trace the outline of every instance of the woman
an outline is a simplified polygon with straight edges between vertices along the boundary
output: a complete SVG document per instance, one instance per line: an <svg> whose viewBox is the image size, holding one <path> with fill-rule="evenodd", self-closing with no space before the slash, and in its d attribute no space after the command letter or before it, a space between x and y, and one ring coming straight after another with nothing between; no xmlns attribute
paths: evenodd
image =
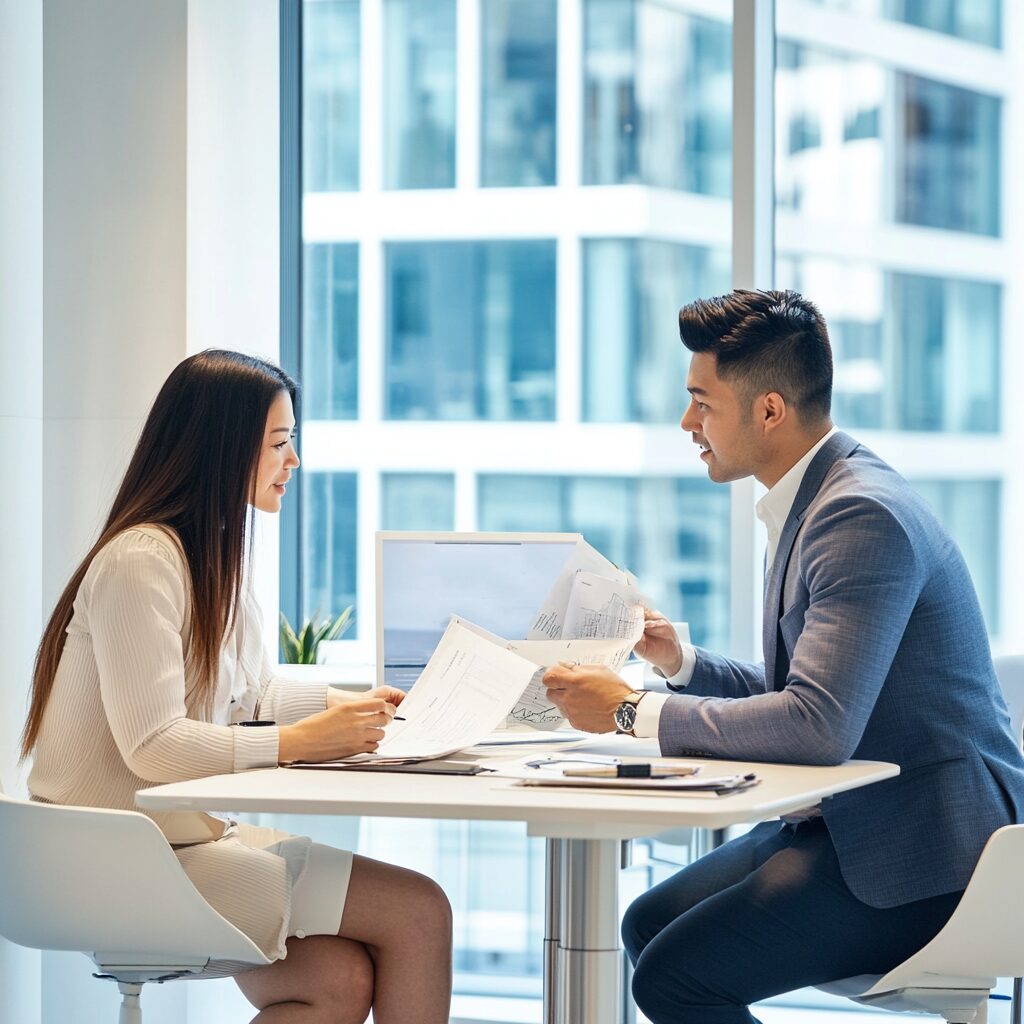
<svg viewBox="0 0 1024 1024"><path fill-rule="evenodd" d="M285 763L338 758L375 749L403 694L386 686L356 699L322 685L281 683L270 672L259 630L260 617L246 573L252 538L252 508L277 513L298 460L293 444L295 383L276 366L236 352L209 350L184 360L169 377L155 401L101 536L70 579L43 634L35 665L31 706L23 737L23 756L35 755L29 785L34 800L134 810L134 792L150 785ZM153 814L194 884L217 910L253 939L274 963L253 970L231 963L212 964L206 976L235 974L239 987L259 1011L253 1024L363 1024L372 1006L375 1024L439 1024L448 1020L451 965L451 910L441 889L423 876L286 834L197 813Z"/></svg>

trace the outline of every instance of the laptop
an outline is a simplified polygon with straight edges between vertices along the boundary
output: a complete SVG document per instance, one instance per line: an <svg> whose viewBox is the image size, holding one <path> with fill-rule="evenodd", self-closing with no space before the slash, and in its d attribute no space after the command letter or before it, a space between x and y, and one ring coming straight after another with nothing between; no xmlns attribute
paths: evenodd
<svg viewBox="0 0 1024 1024"><path fill-rule="evenodd" d="M418 678L441 637L453 612L507 639L524 639L557 575L581 538L579 533L474 533L381 531L376 534L376 660L378 685L390 685L408 691Z"/></svg>

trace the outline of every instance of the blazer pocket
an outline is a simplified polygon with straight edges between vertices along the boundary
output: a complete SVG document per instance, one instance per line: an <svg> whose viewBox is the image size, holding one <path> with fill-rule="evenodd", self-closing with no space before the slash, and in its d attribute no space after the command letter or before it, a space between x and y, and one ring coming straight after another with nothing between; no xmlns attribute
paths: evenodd
<svg viewBox="0 0 1024 1024"><path fill-rule="evenodd" d="M779 620L779 628L787 654L791 660L798 639L803 630L806 605L798 604L787 611Z"/></svg>

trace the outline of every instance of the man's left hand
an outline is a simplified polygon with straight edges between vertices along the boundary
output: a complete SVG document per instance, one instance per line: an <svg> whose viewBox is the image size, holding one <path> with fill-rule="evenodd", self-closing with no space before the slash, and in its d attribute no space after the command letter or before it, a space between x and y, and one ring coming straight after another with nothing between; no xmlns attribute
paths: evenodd
<svg viewBox="0 0 1024 1024"><path fill-rule="evenodd" d="M634 692L617 674L603 666L580 666L561 664L548 669L543 678L549 700L556 705L575 728L592 733L605 733L615 731L614 710L625 698Z"/></svg>

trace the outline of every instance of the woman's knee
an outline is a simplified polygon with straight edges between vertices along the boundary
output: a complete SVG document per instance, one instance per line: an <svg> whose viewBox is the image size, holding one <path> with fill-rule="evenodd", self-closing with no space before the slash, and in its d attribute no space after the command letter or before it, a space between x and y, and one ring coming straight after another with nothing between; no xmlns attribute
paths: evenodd
<svg viewBox="0 0 1024 1024"><path fill-rule="evenodd" d="M441 886L436 882L426 876L417 874L415 890L415 916L420 923L430 928L432 932L450 944L452 931L452 911L449 899Z"/></svg>

